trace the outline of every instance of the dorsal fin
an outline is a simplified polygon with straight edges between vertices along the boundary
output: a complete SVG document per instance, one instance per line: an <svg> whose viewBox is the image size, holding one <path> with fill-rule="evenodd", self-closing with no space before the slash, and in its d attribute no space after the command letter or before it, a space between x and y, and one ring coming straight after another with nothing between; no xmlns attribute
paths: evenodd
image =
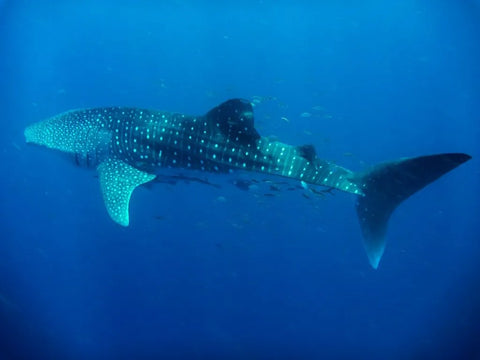
<svg viewBox="0 0 480 360"><path fill-rule="evenodd" d="M315 160L316 156L316 152L314 146L309 144L307 144L305 145L297 146L297 149L302 157L311 162L312 162Z"/></svg>
<svg viewBox="0 0 480 360"><path fill-rule="evenodd" d="M232 141L243 143L252 143L261 137L260 136L254 127L253 107L248 100L240 99L231 99L210 110L205 117L207 121L211 124L212 129L218 129L221 133L223 135Z"/></svg>

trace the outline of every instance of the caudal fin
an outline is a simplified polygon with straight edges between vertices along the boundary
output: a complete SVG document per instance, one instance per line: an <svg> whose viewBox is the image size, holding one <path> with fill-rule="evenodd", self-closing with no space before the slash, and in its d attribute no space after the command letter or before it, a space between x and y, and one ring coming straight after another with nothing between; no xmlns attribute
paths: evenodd
<svg viewBox="0 0 480 360"><path fill-rule="evenodd" d="M377 268L385 248L385 237L388 221L395 208L404 200L427 185L471 158L471 156L461 153L441 154L402 159L397 161L380 164L358 177L358 183L366 196L359 196L356 203L356 208L364 239L364 244L371 266Z"/></svg>

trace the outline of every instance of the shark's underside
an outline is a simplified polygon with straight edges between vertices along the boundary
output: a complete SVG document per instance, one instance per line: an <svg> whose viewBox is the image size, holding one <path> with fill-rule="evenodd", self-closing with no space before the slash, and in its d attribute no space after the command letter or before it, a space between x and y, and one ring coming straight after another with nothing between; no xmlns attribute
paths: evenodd
<svg viewBox="0 0 480 360"><path fill-rule="evenodd" d="M250 102L239 99L232 99L221 104L202 116L189 116L184 114L133 108L111 107L69 111L30 126L25 129L26 141L70 154L77 165L92 167L97 170L105 205L111 218L120 225L127 226L129 222L129 203L132 192L138 186L151 181L165 173L167 168L214 173L227 173L241 170L289 178L307 184L319 185L351 193L357 196L356 208L364 238L364 243L371 265L377 268L385 247L385 236L388 219L398 204L417 191L469 159L470 155L459 153L449 153L403 159L378 165L363 173L355 173L330 162L318 158L312 145L294 146L260 137L254 126L253 111Z"/></svg>

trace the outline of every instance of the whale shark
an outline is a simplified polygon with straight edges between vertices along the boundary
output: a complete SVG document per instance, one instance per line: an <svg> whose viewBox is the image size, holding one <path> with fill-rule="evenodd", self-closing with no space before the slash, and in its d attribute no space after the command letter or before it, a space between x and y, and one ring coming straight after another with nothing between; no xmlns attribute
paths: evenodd
<svg viewBox="0 0 480 360"><path fill-rule="evenodd" d="M355 205L367 255L371 266L376 269L384 252L387 227L390 216L400 203L427 185L471 158L467 153L446 153L400 159L379 164L366 171L355 172L318 157L314 145L290 145L260 135L254 125L254 114L252 104L245 99L229 99L201 116L129 107L108 107L74 110L68 111L28 126L24 132L26 142L67 153L74 163L80 166L96 169L105 206L112 220L122 226L129 226L129 204L132 193L138 186L150 182L168 172L178 170L196 173L219 173L247 172L286 178L300 183L304 186L316 185L353 194L356 198Z"/></svg>

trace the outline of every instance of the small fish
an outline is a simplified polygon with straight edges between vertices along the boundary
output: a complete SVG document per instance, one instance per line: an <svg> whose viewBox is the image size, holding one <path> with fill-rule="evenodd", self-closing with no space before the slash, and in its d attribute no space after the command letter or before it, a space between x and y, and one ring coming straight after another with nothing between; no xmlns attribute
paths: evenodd
<svg viewBox="0 0 480 360"><path fill-rule="evenodd" d="M12 142L11 144L16 150L21 151L21 147L15 142Z"/></svg>
<svg viewBox="0 0 480 360"><path fill-rule="evenodd" d="M333 196L336 194L332 191L336 190L333 188L329 188L321 190L317 190L313 188L309 189L314 193L318 195L324 196L325 194L329 194Z"/></svg>
<svg viewBox="0 0 480 360"><path fill-rule="evenodd" d="M235 180L232 182L233 184L234 185L241 190L246 191L250 190L253 185L253 181L248 180L238 179L239 180Z"/></svg>
<svg viewBox="0 0 480 360"><path fill-rule="evenodd" d="M319 191L313 188L309 189L311 190L311 192L321 197L325 197L325 193L323 191Z"/></svg>
<svg viewBox="0 0 480 360"><path fill-rule="evenodd" d="M278 99L274 96L262 96L254 95L256 96L252 96L252 98L251 102L256 105L260 104L267 101L275 101Z"/></svg>
<svg viewBox="0 0 480 360"><path fill-rule="evenodd" d="M281 121L282 120L286 122L288 123L291 121L286 117L281 117Z"/></svg>
<svg viewBox="0 0 480 360"><path fill-rule="evenodd" d="M251 101L252 104L257 105L261 103L261 99L257 97L253 97Z"/></svg>
<svg viewBox="0 0 480 360"><path fill-rule="evenodd" d="M312 114L308 112L304 112L299 115L304 118L308 118L312 116Z"/></svg>

